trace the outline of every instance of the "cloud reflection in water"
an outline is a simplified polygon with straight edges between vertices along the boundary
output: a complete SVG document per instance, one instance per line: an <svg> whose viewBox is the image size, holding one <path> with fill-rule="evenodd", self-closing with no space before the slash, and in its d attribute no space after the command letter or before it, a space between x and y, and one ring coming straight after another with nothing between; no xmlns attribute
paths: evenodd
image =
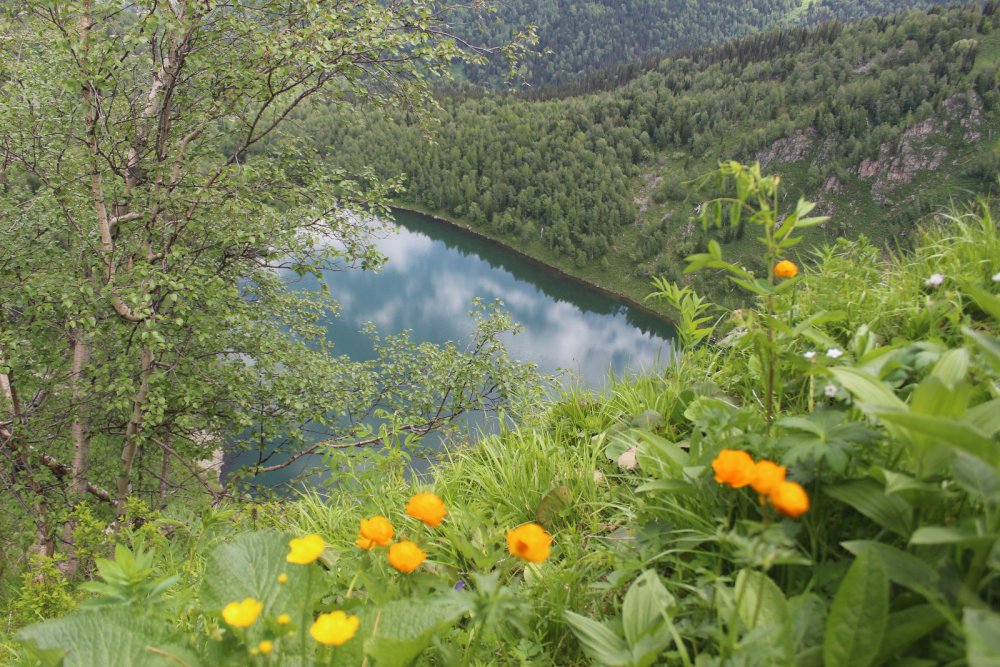
<svg viewBox="0 0 1000 667"><path fill-rule="evenodd" d="M370 342L357 332L366 321L375 322L383 336L411 328L414 340L437 342L466 340L473 323L467 315L475 296L487 303L499 298L515 320L524 325L523 332L506 340L512 358L534 361L544 373L564 368L579 376L586 386L601 387L611 369L615 374L662 365L669 355L671 327L604 294L539 268L534 263L479 239L418 216L399 213L398 220L405 225L398 234L377 241L378 248L389 260L380 272L332 272L324 276L330 291L344 305L340 318L330 323L328 333L338 352L360 360L371 356ZM316 289L314 278L288 279L298 289ZM634 325L641 320L646 331Z"/></svg>

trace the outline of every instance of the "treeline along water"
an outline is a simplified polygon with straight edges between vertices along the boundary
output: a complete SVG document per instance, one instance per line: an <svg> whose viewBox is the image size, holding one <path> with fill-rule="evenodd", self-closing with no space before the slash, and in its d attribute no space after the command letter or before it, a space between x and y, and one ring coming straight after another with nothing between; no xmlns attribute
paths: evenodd
<svg viewBox="0 0 1000 667"><path fill-rule="evenodd" d="M285 278L292 289L319 290L323 281L342 307L339 315L326 323L328 338L335 344L335 352L359 361L374 357L371 340L360 330L371 321L383 335L410 329L412 340L438 343L467 341L474 325L468 314L476 297L487 303L499 299L524 330L505 340L512 358L537 363L540 373L561 373L564 382L597 389L605 384L609 376L652 369L669 361L674 333L670 323L621 299L563 275L491 241L417 213L395 211L399 232L377 241L378 249L389 259L380 271L345 271L325 273L321 279L289 272ZM272 475L266 484L279 485L318 462L317 456ZM255 453L249 452L228 462L229 470L257 458Z"/></svg>

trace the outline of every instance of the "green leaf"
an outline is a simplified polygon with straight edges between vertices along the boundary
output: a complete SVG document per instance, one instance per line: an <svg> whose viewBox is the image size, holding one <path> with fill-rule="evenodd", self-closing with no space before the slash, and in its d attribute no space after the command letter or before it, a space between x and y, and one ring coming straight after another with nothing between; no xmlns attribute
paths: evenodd
<svg viewBox="0 0 1000 667"><path fill-rule="evenodd" d="M877 554L867 551L857 557L840 586L834 599L824 635L823 657L825 667L866 667L874 662L888 622L889 592L889 582L883 565Z"/></svg>
<svg viewBox="0 0 1000 667"><path fill-rule="evenodd" d="M697 486L686 480L676 479L661 479L644 483L636 487L636 493L657 493L680 494L692 494L699 490Z"/></svg>
<svg viewBox="0 0 1000 667"><path fill-rule="evenodd" d="M538 523L547 528L551 529L552 525L556 522L565 511L572 506L573 498L573 494L569 487L565 485L560 485L551 490L543 496L536 509L536 516Z"/></svg>
<svg viewBox="0 0 1000 667"><path fill-rule="evenodd" d="M885 566L887 575L890 581L926 596L936 596L939 578L937 572L929 565L918 557L885 543L867 540L859 540L840 543L844 548L856 556L870 552L875 553Z"/></svg>
<svg viewBox="0 0 1000 667"><path fill-rule="evenodd" d="M967 284L964 289L976 302L980 307L984 311L991 315L994 319L1000 322L1000 298L975 285Z"/></svg>
<svg viewBox="0 0 1000 667"><path fill-rule="evenodd" d="M829 220L829 216L822 216L820 217L814 217L802 218L798 220L797 225L798 228L806 228L818 225L823 223Z"/></svg>
<svg viewBox="0 0 1000 667"><path fill-rule="evenodd" d="M823 667L823 655L821 646L814 646L800 652L795 656L794 667Z"/></svg>
<svg viewBox="0 0 1000 667"><path fill-rule="evenodd" d="M622 620L626 641L630 647L634 648L640 640L657 626L663 624L667 610L674 604L674 599L662 584L657 573L653 570L646 570L632 583L625 596L622 607Z"/></svg>
<svg viewBox="0 0 1000 667"><path fill-rule="evenodd" d="M963 615L963 627L966 637L966 658L970 667L1000 667L1000 615L990 611L965 608Z"/></svg>
<svg viewBox="0 0 1000 667"><path fill-rule="evenodd" d="M884 528L908 538L912 530L912 509L909 503L898 495L887 495L883 487L873 480L868 478L851 481L834 487L824 488L826 494L852 507Z"/></svg>
<svg viewBox="0 0 1000 667"><path fill-rule="evenodd" d="M973 456L963 453L957 453L952 468L953 476L957 484L967 491L977 501L984 504L996 504L1000 499L1000 480L995 472L981 460Z"/></svg>
<svg viewBox="0 0 1000 667"><path fill-rule="evenodd" d="M885 487L885 493L890 495L900 493L912 492L916 494L937 494L941 492L941 485L923 481L905 474L883 468L874 468L869 473L874 477L882 481Z"/></svg>
<svg viewBox="0 0 1000 667"><path fill-rule="evenodd" d="M924 526L915 531L910 539L910 545L933 545L952 544L975 545L991 543L997 539L997 535L986 535L978 533L970 527Z"/></svg>
<svg viewBox="0 0 1000 667"><path fill-rule="evenodd" d="M778 586L767 574L751 569L743 569L738 574L735 585L740 596L738 611L740 618L749 630L762 626L772 626L784 627L788 617L788 607L786 599Z"/></svg>
<svg viewBox="0 0 1000 667"><path fill-rule="evenodd" d="M173 645L170 641L170 625L126 609L103 609L76 612L64 617L29 626L18 633L17 638L28 645L30 650L44 652L59 650L65 652L64 667L161 667L184 665L198 667L202 664L186 649Z"/></svg>
<svg viewBox="0 0 1000 667"><path fill-rule="evenodd" d="M1000 372L1000 341L967 327L963 327L962 332L971 339L985 356L988 361L995 371Z"/></svg>
<svg viewBox="0 0 1000 667"><path fill-rule="evenodd" d="M580 642L585 653L599 664L615 667L629 665L631 661L631 655L628 647L624 640L604 625L589 618L567 610L564 615L574 634Z"/></svg>
<svg viewBox="0 0 1000 667"><path fill-rule="evenodd" d="M950 350L943 355L932 371L931 375L938 378L947 385L952 387L965 378L967 374L969 365L969 358L968 351L962 348Z"/></svg>
<svg viewBox="0 0 1000 667"><path fill-rule="evenodd" d="M203 578L202 601L206 608L220 611L228 603L252 597L264 603L263 616L276 616L282 613L290 613L295 620L313 612L307 591L309 571L317 565L299 565L286 562L291 536L272 532L258 532L238 535L232 542L217 546L210 554ZM278 583L279 574L287 574L289 580L284 584Z"/></svg>
<svg viewBox="0 0 1000 667"><path fill-rule="evenodd" d="M461 608L453 605L442 604L436 600L401 599L390 602L380 607L377 612L379 619L376 634L367 638L364 642L364 652L376 661L380 667L403 667L411 663L432 641L435 635L451 626L460 619L464 612Z"/></svg>
<svg viewBox="0 0 1000 667"><path fill-rule="evenodd" d="M828 370L845 389L853 395L860 403L870 406L881 408L892 408L902 411L906 411L906 406L885 383L865 372L847 367L833 367Z"/></svg>
<svg viewBox="0 0 1000 667"><path fill-rule="evenodd" d="M944 624L946 620L932 604L923 604L890 614L888 620L888 627L890 631L885 634L878 653L877 664L888 663L897 657L900 653ZM891 565L887 563L888 571L892 569Z"/></svg>
<svg viewBox="0 0 1000 667"><path fill-rule="evenodd" d="M990 437L995 437L1000 430L1000 399L996 399L977 405L969 409L964 416L965 420L971 423L973 427L983 434Z"/></svg>
<svg viewBox="0 0 1000 667"><path fill-rule="evenodd" d="M958 450L964 451L983 460L995 469L1000 470L1000 447L992 438L984 436L964 420L952 418L915 414L911 412L879 412L879 417L884 423L895 424L898 429L924 436Z"/></svg>

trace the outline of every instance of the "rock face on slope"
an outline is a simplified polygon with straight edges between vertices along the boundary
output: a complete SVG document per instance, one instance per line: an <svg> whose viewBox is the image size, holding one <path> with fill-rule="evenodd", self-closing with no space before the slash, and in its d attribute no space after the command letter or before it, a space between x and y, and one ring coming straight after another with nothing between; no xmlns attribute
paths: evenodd
<svg viewBox="0 0 1000 667"><path fill-rule="evenodd" d="M860 179L870 183L872 198L879 203L888 202L895 187L912 182L918 174L939 169L949 158L952 147L960 149L983 140L983 103L975 91L951 96L940 105L941 113L914 124L903 132L897 140L881 144L876 155L863 160L851 170ZM808 160L811 166L822 167L829 155L831 147L843 138L836 134L821 138L813 127L799 130L777 140L753 157L765 168ZM822 193L838 193L844 187L841 178L831 174L823 182ZM961 145L955 145L955 136L961 136Z"/></svg>

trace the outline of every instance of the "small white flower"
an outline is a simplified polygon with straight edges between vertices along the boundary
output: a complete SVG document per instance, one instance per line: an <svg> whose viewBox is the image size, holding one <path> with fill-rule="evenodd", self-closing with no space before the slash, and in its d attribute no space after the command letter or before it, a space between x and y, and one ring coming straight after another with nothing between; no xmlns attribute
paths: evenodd
<svg viewBox="0 0 1000 667"><path fill-rule="evenodd" d="M925 285L929 287L939 287L944 281L944 275L937 273L935 273L925 280Z"/></svg>
<svg viewBox="0 0 1000 667"><path fill-rule="evenodd" d="M804 358L811 361L815 359L816 355L815 351L810 350L810 351L805 352L803 355Z"/></svg>
<svg viewBox="0 0 1000 667"><path fill-rule="evenodd" d="M838 391L837 385L832 384L827 384L824 388L824 393L827 397L831 398L835 397Z"/></svg>
<svg viewBox="0 0 1000 667"><path fill-rule="evenodd" d="M837 359L844 355L843 351L835 347L836 348L831 348L827 351L826 356L831 359Z"/></svg>
<svg viewBox="0 0 1000 667"><path fill-rule="evenodd" d="M636 447L631 447L621 454L617 462L620 468L627 470L634 470L637 466Z"/></svg>
<svg viewBox="0 0 1000 667"><path fill-rule="evenodd" d="M1000 283L1000 271L992 276L991 280L996 283Z"/></svg>

